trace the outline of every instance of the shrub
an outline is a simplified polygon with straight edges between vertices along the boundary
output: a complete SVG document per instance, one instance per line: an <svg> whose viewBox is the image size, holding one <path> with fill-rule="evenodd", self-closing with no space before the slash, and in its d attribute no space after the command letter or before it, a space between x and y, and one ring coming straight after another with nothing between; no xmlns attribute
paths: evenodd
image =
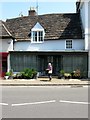
<svg viewBox="0 0 90 120"><path fill-rule="evenodd" d="M11 76L11 73L10 72L6 72L5 75L6 76Z"/></svg>
<svg viewBox="0 0 90 120"><path fill-rule="evenodd" d="M13 74L13 70L9 70L11 71L5 73L5 76L12 76Z"/></svg>
<svg viewBox="0 0 90 120"><path fill-rule="evenodd" d="M59 75L58 73L58 77L59 79L64 78L64 75L65 71L64 70L60 70Z"/></svg>
<svg viewBox="0 0 90 120"><path fill-rule="evenodd" d="M60 74L63 75L64 75L65 71L64 70L60 70Z"/></svg>
<svg viewBox="0 0 90 120"><path fill-rule="evenodd" d="M32 70L32 78L36 78L37 76L37 71L33 69Z"/></svg>
<svg viewBox="0 0 90 120"><path fill-rule="evenodd" d="M81 72L78 68L77 70L72 72L71 75L72 73L72 78L80 78L81 76Z"/></svg>
<svg viewBox="0 0 90 120"><path fill-rule="evenodd" d="M22 79L29 79L36 78L37 72L36 70L27 68L25 69L21 72L17 74L16 74L15 78Z"/></svg>
<svg viewBox="0 0 90 120"><path fill-rule="evenodd" d="M32 69L26 68L22 73L23 77L27 79L28 79L32 78L33 74L32 73Z"/></svg>

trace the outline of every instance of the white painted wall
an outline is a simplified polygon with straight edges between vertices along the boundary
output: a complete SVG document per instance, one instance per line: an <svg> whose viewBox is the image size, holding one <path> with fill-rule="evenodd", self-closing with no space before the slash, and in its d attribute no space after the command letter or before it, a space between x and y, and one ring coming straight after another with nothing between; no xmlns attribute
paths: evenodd
<svg viewBox="0 0 90 120"><path fill-rule="evenodd" d="M90 0L81 0L83 3L80 9L81 17L84 29L85 35L85 50L89 50L88 55L88 76L90 79Z"/></svg>
<svg viewBox="0 0 90 120"><path fill-rule="evenodd" d="M85 33L85 3L83 3L81 4L80 13L82 23L82 27L83 27Z"/></svg>
<svg viewBox="0 0 90 120"><path fill-rule="evenodd" d="M88 36L88 17L89 13L88 8L89 10L90 6L88 3L90 2L84 1L85 2L81 3L80 9L80 13L83 26L85 38L85 50L89 50L90 49L89 45Z"/></svg>
<svg viewBox="0 0 90 120"><path fill-rule="evenodd" d="M14 43L14 51L59 51L62 50L60 51L67 49L65 48L66 44L65 46L66 41L65 43L66 40L51 40L49 41L44 41L44 43L32 43L28 41L26 42L18 42ZM75 40L77 39L73 40L73 46L72 50L83 50L84 48L84 40L83 39Z"/></svg>
<svg viewBox="0 0 90 120"><path fill-rule="evenodd" d="M89 53L88 58L89 56L88 63L88 76L90 79L90 0L88 3L88 43L89 49Z"/></svg>
<svg viewBox="0 0 90 120"><path fill-rule="evenodd" d="M89 52L90 50L90 0L88 3L88 42Z"/></svg>
<svg viewBox="0 0 90 120"><path fill-rule="evenodd" d="M0 52L4 52L13 51L13 40L11 39L0 39L0 45L2 45L2 47L0 47Z"/></svg>

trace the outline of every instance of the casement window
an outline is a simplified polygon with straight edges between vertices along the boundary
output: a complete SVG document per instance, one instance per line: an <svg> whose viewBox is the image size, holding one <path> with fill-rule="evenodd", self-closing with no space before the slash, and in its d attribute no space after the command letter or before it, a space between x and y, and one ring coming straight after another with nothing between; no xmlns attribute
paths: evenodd
<svg viewBox="0 0 90 120"><path fill-rule="evenodd" d="M43 31L32 31L32 42L43 42L44 39L43 35Z"/></svg>
<svg viewBox="0 0 90 120"><path fill-rule="evenodd" d="M44 37L45 33L43 28L39 23L35 23L37 24L32 28L31 33L31 42L34 43L40 43L44 42Z"/></svg>
<svg viewBox="0 0 90 120"><path fill-rule="evenodd" d="M66 49L72 49L72 40L66 40Z"/></svg>

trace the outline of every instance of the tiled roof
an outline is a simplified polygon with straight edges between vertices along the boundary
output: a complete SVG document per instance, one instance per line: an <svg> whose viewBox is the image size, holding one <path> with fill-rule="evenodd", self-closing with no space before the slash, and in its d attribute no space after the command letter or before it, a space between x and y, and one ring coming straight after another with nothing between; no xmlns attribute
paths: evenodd
<svg viewBox="0 0 90 120"><path fill-rule="evenodd" d="M6 27L4 22L0 20L0 37L3 37L1 38L6 37L12 37L11 33L10 33Z"/></svg>
<svg viewBox="0 0 90 120"><path fill-rule="evenodd" d="M72 14L50 14L34 16L25 16L17 18L12 19L8 19L6 22L6 25L9 30L14 37L18 40L30 40L30 32L31 30L38 21L41 24L45 31L45 40L58 39L81 39L82 37L82 31L81 26L80 15L78 13L74 13Z"/></svg>

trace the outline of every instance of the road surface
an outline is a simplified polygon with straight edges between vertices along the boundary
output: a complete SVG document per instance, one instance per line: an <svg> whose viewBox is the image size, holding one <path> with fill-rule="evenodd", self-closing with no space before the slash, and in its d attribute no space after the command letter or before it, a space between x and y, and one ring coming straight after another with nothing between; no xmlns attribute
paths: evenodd
<svg viewBox="0 0 90 120"><path fill-rule="evenodd" d="M52 86L53 87L48 86L44 87L45 86L39 87L17 87L11 86L5 87L3 85L2 90L2 101L0 104L0 105L2 108L2 117L5 118L88 118L88 105L90 104L88 101L88 87L64 87L56 86L58 87Z"/></svg>

